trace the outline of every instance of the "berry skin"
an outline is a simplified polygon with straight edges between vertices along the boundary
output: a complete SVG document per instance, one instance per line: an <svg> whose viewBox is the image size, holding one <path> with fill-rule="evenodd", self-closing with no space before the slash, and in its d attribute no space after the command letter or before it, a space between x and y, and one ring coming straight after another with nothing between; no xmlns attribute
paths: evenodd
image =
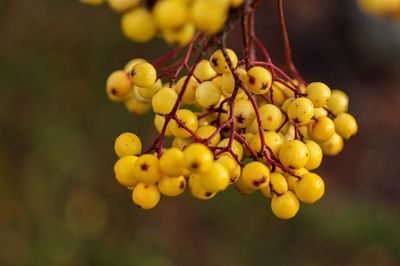
<svg viewBox="0 0 400 266"><path fill-rule="evenodd" d="M240 193L244 195L248 195L252 194L257 190L255 189L254 189L245 182L244 181L242 177L243 176L240 176L235 183L235 187Z"/></svg>
<svg viewBox="0 0 400 266"><path fill-rule="evenodd" d="M314 114L314 108L313 103L309 99L302 97L298 98L297 98L290 102L287 108L287 112L289 120L293 123L299 125L303 125L308 124L311 120Z"/></svg>
<svg viewBox="0 0 400 266"><path fill-rule="evenodd" d="M327 110L323 108L314 108L314 117L317 118L325 116L329 115L328 114Z"/></svg>
<svg viewBox="0 0 400 266"><path fill-rule="evenodd" d="M329 140L319 143L323 152L323 154L331 156L334 156L340 153L343 149L344 143L343 144L343 139L339 134L335 133L334 134Z"/></svg>
<svg viewBox="0 0 400 266"><path fill-rule="evenodd" d="M132 199L135 204L140 208L146 210L154 208L159 202L161 197L160 192L158 189L157 185L151 185L140 183L134 188L132 195Z"/></svg>
<svg viewBox="0 0 400 266"><path fill-rule="evenodd" d="M144 154L139 157L136 161L134 165L135 176L138 181L145 184L155 184L162 176L162 172L160 168L160 164L159 160L156 155L150 154Z"/></svg>
<svg viewBox="0 0 400 266"><path fill-rule="evenodd" d="M266 69L262 67L258 66L253 66L255 67L250 68L247 73L246 85L250 91L254 93L255 94L263 94L267 92L270 88L272 83L272 76L270 72Z"/></svg>
<svg viewBox="0 0 400 266"><path fill-rule="evenodd" d="M206 32L212 34L218 32L222 27L226 19L227 4L221 4L222 1L212 0L194 0L192 4L190 12L191 12L191 16L196 27L200 31Z"/></svg>
<svg viewBox="0 0 400 266"><path fill-rule="evenodd" d="M138 136L132 133L126 132L121 134L116 138L114 146L115 153L116 153L119 158L130 155L138 155L141 153L142 149L142 145L140 140Z"/></svg>
<svg viewBox="0 0 400 266"><path fill-rule="evenodd" d="M260 162L250 162L250 163L246 165L243 169L242 176L241 176L244 182L252 189L261 189L267 186L268 186L270 177L270 172L267 166L264 164Z"/></svg>
<svg viewBox="0 0 400 266"><path fill-rule="evenodd" d="M264 130L264 141L266 145L270 148L275 156L278 156L280 148L281 148L283 142L281 136L280 138L279 134L273 131L269 131L265 132ZM256 152L260 152L261 150L261 143L260 134L256 133L249 143L252 150Z"/></svg>
<svg viewBox="0 0 400 266"><path fill-rule="evenodd" d="M211 168L213 164L214 158L214 156L210 149L206 146L202 144L198 143L193 143L186 147L184 151L184 164L186 168L190 171L194 173L198 173L203 174L208 172Z"/></svg>
<svg viewBox="0 0 400 266"><path fill-rule="evenodd" d="M182 123L190 130L193 132L197 131L198 125L198 120L196 115L191 111L187 109L181 109L176 112L177 119ZM171 132L175 137L186 138L190 137L193 135L192 134L178 124L178 122L174 120L173 119L170 123L170 128Z"/></svg>
<svg viewBox="0 0 400 266"><path fill-rule="evenodd" d="M220 88L216 86L213 82L209 81L205 81L200 84L197 88L195 96L196 98L197 103L202 107L206 109L212 107L213 107L219 103L222 95Z"/></svg>
<svg viewBox="0 0 400 266"><path fill-rule="evenodd" d="M329 87L323 83L319 82L311 82L306 88L307 97L311 100L313 104L316 108L325 106L330 98L331 96L331 91Z"/></svg>
<svg viewBox="0 0 400 266"><path fill-rule="evenodd" d="M196 77L191 76L187 82L187 84L186 81L188 77L189 76L185 76L181 78L180 78L178 82L176 84L174 88L178 95L180 94L182 90L186 83L185 91L183 94L182 98L182 102L186 104L192 104L196 102L196 91L199 85L199 84L195 78Z"/></svg>
<svg viewBox="0 0 400 266"><path fill-rule="evenodd" d="M190 175L188 183L190 191L193 197L198 198L196 199L207 200L213 198L216 194L216 192L212 192L205 190L200 181L201 177L199 174L194 174Z"/></svg>
<svg viewBox="0 0 400 266"><path fill-rule="evenodd" d="M324 182L321 177L313 173L307 173L302 176L300 180L294 184L294 191L297 197L301 202L310 204L315 202L317 201L323 196L325 188Z"/></svg>
<svg viewBox="0 0 400 266"><path fill-rule="evenodd" d="M337 133L345 139L349 139L356 134L358 130L358 126L356 121L354 117L351 114L347 113L340 113L333 121L335 125L336 131Z"/></svg>
<svg viewBox="0 0 400 266"><path fill-rule="evenodd" d="M160 115L156 114L154 118L154 124L158 132L161 133L165 123L165 117ZM170 130L170 127L171 123L169 122L166 129L165 134L165 136L173 136Z"/></svg>
<svg viewBox="0 0 400 266"><path fill-rule="evenodd" d="M238 179L241 173L241 168L238 164L231 156L223 155L224 156L220 156L216 161L220 164L225 167L225 168L228 172L230 177L230 182L233 183Z"/></svg>
<svg viewBox="0 0 400 266"><path fill-rule="evenodd" d="M232 146L232 150L233 152L238 158L240 161L243 157L243 147L237 140L233 140ZM221 140L217 146L218 147L224 148L228 146L229 142L229 138L224 138L226 139ZM227 152L228 153L222 153L221 156L223 155L227 155L232 156L231 154Z"/></svg>
<svg viewBox="0 0 400 266"><path fill-rule="evenodd" d="M288 185L286 179L282 174L275 172L274 172L270 174L270 182L268 186L264 187L261 191L264 196L270 199L272 199L275 194L271 191L271 186L275 192L279 195L284 193L289 190L288 189Z"/></svg>
<svg viewBox="0 0 400 266"><path fill-rule="evenodd" d="M156 93L155 94L152 99L152 106L153 110L156 114L160 114L165 115L170 113L174 107L176 103L178 98L178 94L172 89L167 87L165 87L161 89Z"/></svg>
<svg viewBox="0 0 400 266"><path fill-rule="evenodd" d="M123 34L129 39L133 41L143 43L148 41L154 37L156 33L156 25L153 19L151 13L147 9L140 7L134 9L123 14L121 20L121 26Z"/></svg>
<svg viewBox="0 0 400 266"><path fill-rule="evenodd" d="M151 106L150 105L149 103L138 100L134 94L135 93L130 93L130 94L124 101L125 108L129 111L128 112L139 115L144 114L149 111Z"/></svg>
<svg viewBox="0 0 400 266"><path fill-rule="evenodd" d="M129 156L125 156L121 158L115 163L114 167L114 171L117 181L122 185L126 187L133 187L137 185L139 181L137 180L135 176L134 165L138 158L139 157L131 155Z"/></svg>
<svg viewBox="0 0 400 266"><path fill-rule="evenodd" d="M196 135L202 139L206 139L212 136L217 130L217 128L213 126L208 125L206 126L199 127L197 131L196 130ZM212 147L216 147L220 141L220 134L219 132L216 136L211 139L208 145Z"/></svg>
<svg viewBox="0 0 400 266"><path fill-rule="evenodd" d="M240 6L244 3L244 0L231 0L229 1L231 6L231 7L236 8Z"/></svg>
<svg viewBox="0 0 400 266"><path fill-rule="evenodd" d="M272 131L278 129L282 123L283 119L283 115L279 108L276 106L272 104L264 104L266 105L262 105L259 109L259 113L261 117L261 120L264 130L270 130Z"/></svg>
<svg viewBox="0 0 400 266"><path fill-rule="evenodd" d="M175 197L180 195L184 192L186 185L186 180L183 176L173 177L165 176L165 175L158 181L157 186L158 188L161 193L162 194L169 197Z"/></svg>
<svg viewBox="0 0 400 266"><path fill-rule="evenodd" d="M222 74L227 72L231 72L229 66L221 49L219 49L212 54L210 58L210 62L212 67L217 73ZM233 68L237 68L236 67L238 63L238 59L237 56L234 51L230 49L226 49L227 56L229 57ZM199 0L202 1L204 0Z"/></svg>
<svg viewBox="0 0 400 266"><path fill-rule="evenodd" d="M314 139L318 141L325 141L331 138L335 132L335 125L333 121L328 117L324 116L317 118L317 121L310 124L311 134L313 138Z"/></svg>
<svg viewBox="0 0 400 266"><path fill-rule="evenodd" d="M307 162L307 161L309 157L309 153L306 145L302 142L298 140L292 140L285 143L281 146L279 154L279 158L282 164L286 167L293 168L291 169L296 169L303 168Z"/></svg>
<svg viewBox="0 0 400 266"><path fill-rule="evenodd" d="M153 8L152 12L155 19L160 28L165 29L169 29L171 30L176 29L184 25L187 20L187 16L188 12L186 3L182 1L178 0L164 0L162 1L157 1Z"/></svg>
<svg viewBox="0 0 400 266"><path fill-rule="evenodd" d="M279 196L274 196L272 199L271 204L271 208L274 215L281 219L289 219L294 217L297 213L299 209L300 205L299 201L294 193L290 191L288 191L283 194Z"/></svg>
<svg viewBox="0 0 400 266"><path fill-rule="evenodd" d="M188 44L192 39L195 33L195 28L193 24L192 23L188 23L183 26L177 29L168 30L164 30L162 33L164 40L171 44L176 44L180 46L184 46Z"/></svg>
<svg viewBox="0 0 400 266"><path fill-rule="evenodd" d="M153 85L149 87L142 87L136 86L137 90L141 97L142 97L146 100L150 101L156 92L160 90L162 87L162 81L159 79L157 79Z"/></svg>
<svg viewBox="0 0 400 266"><path fill-rule="evenodd" d="M334 90L331 92L331 96L327 104L328 109L335 115L337 115L344 112L347 112L349 103L349 99L348 97L343 91L339 90Z"/></svg>
<svg viewBox="0 0 400 266"><path fill-rule="evenodd" d="M161 170L165 175L172 176L172 177L179 176L183 174L185 169L184 170L183 151L174 147L167 150L161 155L160 160L160 166Z"/></svg>
<svg viewBox="0 0 400 266"><path fill-rule="evenodd" d="M284 91L285 90L281 88L287 87L285 85L279 82L275 81L272 85L270 90L268 91L264 94L270 101L271 102L277 106L282 106L282 105L286 98ZM272 93L272 97L271 99L271 95Z"/></svg>
<svg viewBox="0 0 400 266"><path fill-rule="evenodd" d="M194 75L197 79L201 81L201 82L211 80L217 76L217 74L211 66L210 62L208 60L204 59L197 64L194 71Z"/></svg>
<svg viewBox="0 0 400 266"><path fill-rule="evenodd" d="M193 139L191 138L181 138L175 137L172 142L172 147L175 147L182 150L187 146L193 143Z"/></svg>
<svg viewBox="0 0 400 266"><path fill-rule="evenodd" d="M112 9L117 12L124 12L137 6L140 2L140 0L107 0L108 3L111 8Z"/></svg>
<svg viewBox="0 0 400 266"><path fill-rule="evenodd" d="M138 86L143 87L151 87L156 81L157 77L157 73L155 69L150 63L144 62L143 63L139 63L133 66L130 72L130 75L133 83Z"/></svg>
<svg viewBox="0 0 400 266"><path fill-rule="evenodd" d="M313 170L318 168L320 165L322 161L323 155L321 147L315 142L310 140L306 140L305 143L309 152L309 157L304 167L309 170Z"/></svg>
<svg viewBox="0 0 400 266"><path fill-rule="evenodd" d="M135 58L131 60L126 63L124 67L124 71L129 74L129 73L134 65L135 65L139 63L148 62L145 59L141 58Z"/></svg>
<svg viewBox="0 0 400 266"><path fill-rule="evenodd" d="M132 90L132 82L131 82L129 77L125 72L121 70L117 70L110 74L110 75L107 80L106 85L106 89L107 95L111 101L117 102L120 101L124 100L124 96L125 98Z"/></svg>
<svg viewBox="0 0 400 266"><path fill-rule="evenodd" d="M256 116L255 112L253 108L252 103L248 100L236 100L235 103L234 110L235 126L239 128L245 128L251 125L254 120Z"/></svg>
<svg viewBox="0 0 400 266"><path fill-rule="evenodd" d="M217 162L213 162L212 166L208 172L204 174L200 174L200 182L203 188L208 191L215 192L223 191L227 188L230 183L230 176L226 168L222 165Z"/></svg>
<svg viewBox="0 0 400 266"><path fill-rule="evenodd" d="M308 173L308 170L305 168L301 168L299 169L295 169L293 170L293 174L297 175L295 176L292 176L294 175L288 173L284 173L284 177L285 177L288 184L288 188L290 191L294 191L294 184L299 181L299 178L297 177L296 176L298 176L300 177L306 173Z"/></svg>

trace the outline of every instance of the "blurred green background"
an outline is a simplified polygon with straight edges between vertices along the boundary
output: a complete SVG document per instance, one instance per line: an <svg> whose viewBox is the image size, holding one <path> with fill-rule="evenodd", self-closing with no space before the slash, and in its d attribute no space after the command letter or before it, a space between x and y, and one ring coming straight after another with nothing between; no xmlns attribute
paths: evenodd
<svg viewBox="0 0 400 266"><path fill-rule="evenodd" d="M293 44L295 60L306 79L327 82L331 87L344 89L351 97L350 110L359 120L360 134L346 144L342 154L334 158L326 158L319 172L325 178L327 185L325 198L313 206L303 206L295 219L288 221L277 220L271 213L268 201L260 195L244 196L231 189L206 202L193 199L187 194L175 199L163 198L159 206L146 213L131 204L130 193L118 185L113 176L113 164L116 159L113 150L113 141L119 133L128 130L138 132L148 144L156 134L150 122L151 116L137 117L128 114L121 105L113 104L107 100L104 90L105 79L110 72L121 67L131 58L142 57L153 59L169 48L159 39L144 45L133 44L123 37L119 28L119 17L104 6L95 8L81 5L73 0L36 1L20 0L0 0L0 265L63 265L138 265L143 266L204 265L400 265L400 165L400 121L400 25L387 20L367 17L360 12L352 0L298 0L286 1L289 28ZM262 1L257 18L257 33L270 50L277 62L282 62L282 47L276 20L274 1ZM230 45L238 50L241 46L239 32L230 37Z"/></svg>

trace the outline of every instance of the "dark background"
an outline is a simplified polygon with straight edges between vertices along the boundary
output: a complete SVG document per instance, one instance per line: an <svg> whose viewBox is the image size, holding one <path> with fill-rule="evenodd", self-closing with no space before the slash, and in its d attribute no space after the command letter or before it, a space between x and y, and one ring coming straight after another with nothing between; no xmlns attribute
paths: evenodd
<svg viewBox="0 0 400 266"><path fill-rule="evenodd" d="M150 115L138 117L128 114L121 105L110 103L104 93L104 82L110 72L121 67L131 58L142 57L153 59L170 48L158 39L144 45L133 44L123 37L119 28L119 16L105 7L88 7L71 0L44 1L2 0L0 6L0 265L132 265L155 266L192 265L400 265L399 162L400 134L400 25L389 20L369 17L361 13L352 0L286 0L288 22L296 63L308 81L322 81L349 94L351 100L350 111L358 119L360 132L354 139L346 143L344 151L338 157L325 159L319 172L326 180L326 196L313 206L303 206L295 219L281 222L271 214L269 202L260 195L244 196L231 189L206 202L193 199L186 193L183 197L171 199L163 198L159 206L150 212L139 211L131 202L130 193L118 185L113 176L113 164L116 159L113 150L114 139L121 132L128 130L138 132L148 144L155 135ZM257 33L270 50L276 62L282 62L282 45L278 29L274 1L264 0L257 14ZM240 37L230 37L230 46L240 50Z"/></svg>

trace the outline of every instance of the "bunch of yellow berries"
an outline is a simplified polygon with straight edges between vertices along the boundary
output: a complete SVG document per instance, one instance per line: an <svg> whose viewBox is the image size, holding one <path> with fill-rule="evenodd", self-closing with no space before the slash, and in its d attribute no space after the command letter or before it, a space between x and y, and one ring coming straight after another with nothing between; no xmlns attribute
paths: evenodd
<svg viewBox="0 0 400 266"><path fill-rule="evenodd" d="M171 69L162 67L157 72L158 62L152 64L142 59L133 59L123 69L113 72L107 80L106 89L108 97L113 101L123 102L128 110L136 114L142 114L151 109L154 113L154 125L159 135L151 147L143 152L140 138L132 133L123 133L115 140L115 152L119 158L114 167L117 181L132 191L132 201L142 209L151 209L159 203L161 196L174 197L182 194L187 187L193 197L204 200L212 198L232 185L241 193L247 195L259 191L271 201L272 212L281 219L293 218L298 211L301 203L308 204L316 202L323 196L325 188L323 179L313 171L321 165L323 155L337 155L343 148L345 140L356 134L358 129L356 120L348 111L349 99L343 91L331 89L322 82L305 83L299 79L294 80L270 62L257 61L247 62L239 60L234 50L223 48L214 51L208 60L200 57L189 67L190 46L184 60ZM171 144L166 148L167 138ZM180 74L186 69L186 75Z"/></svg>
<svg viewBox="0 0 400 266"><path fill-rule="evenodd" d="M358 0L358 2L360 9L369 15L379 17L389 17L394 19L398 21L400 21L400 0Z"/></svg>
<svg viewBox="0 0 400 266"><path fill-rule="evenodd" d="M240 7L244 2L244 0L161 0L155 1L125 0L107 0L110 7L115 11L122 14L121 21L121 28L124 35L129 39L136 42L146 42L152 39L157 35L161 37L170 44L177 44L183 46L189 43L197 31L213 34L217 32L222 28L228 17L229 10ZM102 4L106 0L79 0L83 3L97 5Z"/></svg>

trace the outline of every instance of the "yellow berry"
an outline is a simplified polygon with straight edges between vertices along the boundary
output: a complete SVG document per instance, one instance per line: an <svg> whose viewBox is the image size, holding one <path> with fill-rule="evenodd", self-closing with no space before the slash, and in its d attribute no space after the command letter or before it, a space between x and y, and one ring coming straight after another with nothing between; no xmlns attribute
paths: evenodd
<svg viewBox="0 0 400 266"><path fill-rule="evenodd" d="M127 187L132 187L137 185L139 181L136 179L135 174L134 165L136 161L138 158L137 156L129 155L130 156L125 156L121 158L115 163L114 168L115 177L120 184Z"/></svg>
<svg viewBox="0 0 400 266"><path fill-rule="evenodd" d="M306 140L305 143L309 152L309 157L304 167L309 170L313 170L319 167L322 161L323 155L321 147L315 142L310 140Z"/></svg>
<svg viewBox="0 0 400 266"><path fill-rule="evenodd" d="M206 191L202 185L200 181L201 177L199 174L193 174L191 175L190 175L188 183L190 191L193 197L198 198L196 199L207 200L213 198L216 194L216 192L214 192Z"/></svg>
<svg viewBox="0 0 400 266"><path fill-rule="evenodd" d="M267 92L270 88L272 83L272 76L270 72L266 69L262 67L258 66L254 66L247 71L247 75L246 84L249 90L255 94L263 94Z"/></svg>
<svg viewBox="0 0 400 266"><path fill-rule="evenodd" d="M316 121L311 123L310 126L312 138L318 141L325 141L331 138L335 132L335 124L329 117L323 116L318 118L317 119Z"/></svg>
<svg viewBox="0 0 400 266"><path fill-rule="evenodd" d="M196 91L199 85L199 84L195 78L196 77L190 76L192 77L188 78L188 76L183 76L185 77L180 78L176 84L174 88L178 95L180 94L183 88L185 88L185 90L182 97L182 102L186 104L192 104L196 102Z"/></svg>
<svg viewBox="0 0 400 266"><path fill-rule="evenodd" d="M117 70L110 74L110 75L107 80L106 84L106 88L107 96L113 101L122 101L132 90L132 83L128 75L122 70Z"/></svg>
<svg viewBox="0 0 400 266"><path fill-rule="evenodd" d="M257 190L255 189L254 189L243 180L242 176L240 176L234 184L236 189L242 194L247 195L249 195L255 192Z"/></svg>
<svg viewBox="0 0 400 266"><path fill-rule="evenodd" d="M245 0L230 0L230 5L234 8L236 8L240 6L244 3Z"/></svg>
<svg viewBox="0 0 400 266"><path fill-rule="evenodd" d="M206 109L209 108L213 107L219 103L222 95L220 88L216 86L213 82L209 81L205 81L200 84L197 88L195 95L197 103L202 107Z"/></svg>
<svg viewBox="0 0 400 266"><path fill-rule="evenodd" d="M194 0L191 7L191 16L195 25L198 30L209 33L215 33L219 31L222 27L226 19L226 15L227 7L226 5L221 5L220 1L212 0Z"/></svg>
<svg viewBox="0 0 400 266"><path fill-rule="evenodd" d="M331 96L327 104L328 109L335 115L337 115L344 112L347 112L349 103L349 99L348 97L343 91L339 90L334 90L331 92Z"/></svg>
<svg viewBox="0 0 400 266"><path fill-rule="evenodd" d="M288 189L292 191L294 191L294 184L299 181L299 178L297 177L300 177L306 173L308 173L308 170L305 168L299 168L301 169L296 169L292 170L292 171L294 175L288 173L284 173L284 175L288 184ZM295 175L297 176L294 176Z"/></svg>
<svg viewBox="0 0 400 266"><path fill-rule="evenodd" d="M200 182L202 186L205 190L213 192L217 192L222 191L226 189L230 182L230 176L227 170L223 165L218 163L219 162L214 162L208 172L200 175Z"/></svg>
<svg viewBox="0 0 400 266"><path fill-rule="evenodd" d="M281 83L276 81L272 83L272 85L270 90L268 91L264 94L270 102L276 105L277 106L282 106L282 105L286 98L284 91L280 88L286 86ZM272 97L271 95L272 93Z"/></svg>
<svg viewBox="0 0 400 266"><path fill-rule="evenodd" d="M351 114L347 113L340 113L333 121L335 125L336 131L337 133L345 139L349 139L350 138L356 134L358 130L358 126L356 121L354 117Z"/></svg>
<svg viewBox="0 0 400 266"><path fill-rule="evenodd" d="M237 156L240 161L243 157L243 147L237 140L233 140L232 147L231 145L233 153ZM219 147L224 148L228 146L229 142L229 138L225 138L218 143L217 147ZM220 155L225 155L229 154L230 157L232 155L229 153L223 153Z"/></svg>
<svg viewBox="0 0 400 266"><path fill-rule="evenodd" d="M144 114L149 111L151 106L150 105L149 103L138 100L134 94L135 93L131 93L124 101L125 108L131 113L139 115Z"/></svg>
<svg viewBox="0 0 400 266"><path fill-rule="evenodd" d="M209 125L205 126L199 127L197 131L196 130L196 135L202 139L207 139L213 135L217 130L217 128L213 126ZM220 142L220 133L218 133L210 140L209 145L209 146L214 147Z"/></svg>
<svg viewBox="0 0 400 266"><path fill-rule="evenodd" d="M154 118L154 124L158 132L161 133L163 129L165 122L165 117L160 115L156 114ZM173 136L171 132L170 127L171 123L169 122L166 128L165 132L165 136Z"/></svg>
<svg viewBox="0 0 400 266"><path fill-rule="evenodd" d="M151 64L146 62L142 62L137 64L133 66L130 72L129 72L133 83L138 86L143 87L151 87L156 81L157 77L157 73L155 69Z"/></svg>
<svg viewBox="0 0 400 266"><path fill-rule="evenodd" d="M140 2L140 0L107 0L109 5L114 11L119 12L124 12L137 6Z"/></svg>
<svg viewBox="0 0 400 266"><path fill-rule="evenodd" d="M296 99L294 98L289 98L287 99L282 103L281 108L283 111L287 112L289 104Z"/></svg>
<svg viewBox="0 0 400 266"><path fill-rule="evenodd" d="M325 187L324 182L321 177L316 174L312 173L307 173L302 176L300 180L294 184L294 191L297 197L301 202L310 204L315 202L317 201L323 196Z"/></svg>
<svg viewBox="0 0 400 266"><path fill-rule="evenodd" d="M170 128L171 132L175 137L186 138L187 138L193 135L186 129L192 130L190 131L194 132L197 130L198 126L198 120L196 115L191 111L187 109L181 109L176 112L176 115L179 122L186 126L187 129L183 128L176 120L173 120L169 123L171 123Z"/></svg>
<svg viewBox="0 0 400 266"><path fill-rule="evenodd" d="M230 68L221 49L219 49L212 54L210 58L210 62L212 67L217 73L222 74L226 72L230 72ZM225 52L226 50L227 55L231 62L233 68L237 68L236 67L238 63L238 59L237 56L234 51L230 49L226 49ZM201 0L199 1L203 1L205 0Z"/></svg>
<svg viewBox="0 0 400 266"><path fill-rule="evenodd" d="M201 173L203 174L208 172L211 168L214 160L214 156L210 149L206 146L202 144L198 143L193 143L186 147L184 151L184 164L186 168L190 171L194 173Z"/></svg>
<svg viewBox="0 0 400 266"><path fill-rule="evenodd" d="M279 134L273 131L264 131L263 136L264 134L264 141L265 145L269 147L272 151L274 156L278 156L280 148L281 148L283 141ZM257 153L261 151L261 142L260 133L255 133L249 144L253 151L257 152ZM268 149L265 150L268 151Z"/></svg>
<svg viewBox="0 0 400 266"><path fill-rule="evenodd" d="M173 109L176 103L178 98L178 94L172 89L167 87L165 87L161 89L156 93L155 94L152 99L152 107L154 112L158 114L162 114L165 115L170 113Z"/></svg>
<svg viewBox="0 0 400 266"><path fill-rule="evenodd" d="M132 195L132 199L135 204L140 208L146 210L154 208L159 202L161 197L160 192L157 187L157 185L153 185L140 183L134 188Z"/></svg>
<svg viewBox="0 0 400 266"><path fill-rule="evenodd" d="M261 119L262 125L265 131L266 130L270 130L272 131L278 129L282 123L282 122L284 118L282 113L278 107L272 104L264 104L259 108L259 112Z"/></svg>
<svg viewBox="0 0 400 266"><path fill-rule="evenodd" d="M261 189L268 185L269 184L270 172L267 166L263 163L254 161L255 162L251 162L244 167L241 175L244 183L245 182L251 189Z"/></svg>
<svg viewBox="0 0 400 266"><path fill-rule="evenodd" d="M292 140L285 143L281 146L279 154L279 158L282 164L286 167L293 168L291 169L296 169L303 168L307 162L307 161L309 157L309 153L306 145L302 142L298 140Z"/></svg>
<svg viewBox="0 0 400 266"><path fill-rule="evenodd" d="M291 122L299 125L303 125L308 124L311 120L314 114L314 108L313 103L309 99L302 97L295 99L288 104L287 111L288 117Z"/></svg>
<svg viewBox="0 0 400 266"><path fill-rule="evenodd" d="M314 117L317 118L325 116L329 115L328 114L327 110L323 108L314 108Z"/></svg>
<svg viewBox="0 0 400 266"><path fill-rule="evenodd" d="M132 133L126 132L121 134L116 138L114 146L115 152L119 158L129 155L138 155L141 153L142 149L142 145L140 140L138 136Z"/></svg>
<svg viewBox="0 0 400 266"><path fill-rule="evenodd" d="M136 86L138 93L146 100L151 100L155 93L161 89L162 87L162 83L160 79L157 79L153 85L149 87L142 87Z"/></svg>
<svg viewBox="0 0 400 266"><path fill-rule="evenodd" d="M181 138L175 137L172 142L172 147L175 147L182 150L188 145L193 143L193 139L191 138Z"/></svg>
<svg viewBox="0 0 400 266"><path fill-rule="evenodd" d="M178 28L182 26L186 23L187 19L188 12L186 3L180 0L164 0L162 1L157 1L153 8L152 12L155 19L159 27L163 29L174 29Z"/></svg>
<svg viewBox="0 0 400 266"><path fill-rule="evenodd" d="M161 193L162 194L169 197L175 197L180 195L184 192L186 185L186 180L183 176L173 177L165 176L165 175L158 181L157 186L158 188Z"/></svg>
<svg viewBox="0 0 400 266"><path fill-rule="evenodd" d="M147 42L155 36L156 32L156 26L151 15L149 11L142 7L138 7L128 12L124 13L121 19L121 26L123 34L129 39L133 41L140 42Z"/></svg>
<svg viewBox="0 0 400 266"><path fill-rule="evenodd" d="M166 175L171 176L173 177L182 175L184 171L183 151L177 148L173 147L172 148L165 150L161 157L160 158L160 167L162 172Z"/></svg>
<svg viewBox="0 0 400 266"><path fill-rule="evenodd" d="M183 26L177 29L168 30L164 30L162 33L163 38L169 43L172 44L176 44L182 46L184 46L188 44L192 39L195 33L195 28L193 24L189 23L188 23Z"/></svg>
<svg viewBox="0 0 400 266"><path fill-rule="evenodd" d="M320 145L324 155L334 156L338 154L342 151L344 146L343 139L339 134L335 133L334 134L329 140L320 143Z"/></svg>
<svg viewBox="0 0 400 266"><path fill-rule="evenodd" d="M147 184L155 184L162 176L162 172L160 168L160 164L159 160L156 155L150 154L144 154L139 157L136 161L134 165L135 176L139 182Z"/></svg>
<svg viewBox="0 0 400 266"><path fill-rule="evenodd" d="M241 128L245 128L251 125L254 120L256 116L254 109L251 102L248 100L236 100L234 104L234 113L235 123L236 127Z"/></svg>
<svg viewBox="0 0 400 266"><path fill-rule="evenodd" d="M224 155L222 156L220 156L216 161L220 164L225 167L225 168L228 172L230 177L230 182L233 183L238 179L241 173L241 169L240 165L230 156Z"/></svg>
<svg viewBox="0 0 400 266"><path fill-rule="evenodd" d="M145 59L141 58L135 58L131 60L126 63L124 67L124 71L129 74L129 73L134 65L135 65L139 63L148 62Z"/></svg>
<svg viewBox="0 0 400 266"><path fill-rule="evenodd" d="M331 91L329 87L323 83L319 82L311 82L306 88L307 98L309 98L312 102L315 108L316 107L321 107L325 106L330 98L331 95Z"/></svg>
<svg viewBox="0 0 400 266"><path fill-rule="evenodd" d="M210 61L203 59L196 65L194 72L194 76L199 80L202 82L211 80L217 76L217 74L211 66Z"/></svg>
<svg viewBox="0 0 400 266"><path fill-rule="evenodd" d="M290 191L288 191L278 197L277 195L272 198L271 204L271 208L274 215L281 219L289 219L294 217L297 213L299 209L300 205L299 201L296 196Z"/></svg>
<svg viewBox="0 0 400 266"><path fill-rule="evenodd" d="M264 196L270 199L272 199L275 194L271 191L271 187L272 187L275 193L279 195L284 193L289 190L288 189L288 184L286 179L282 174L275 172L274 172L270 174L270 182L268 186L264 187L261 191Z"/></svg>

